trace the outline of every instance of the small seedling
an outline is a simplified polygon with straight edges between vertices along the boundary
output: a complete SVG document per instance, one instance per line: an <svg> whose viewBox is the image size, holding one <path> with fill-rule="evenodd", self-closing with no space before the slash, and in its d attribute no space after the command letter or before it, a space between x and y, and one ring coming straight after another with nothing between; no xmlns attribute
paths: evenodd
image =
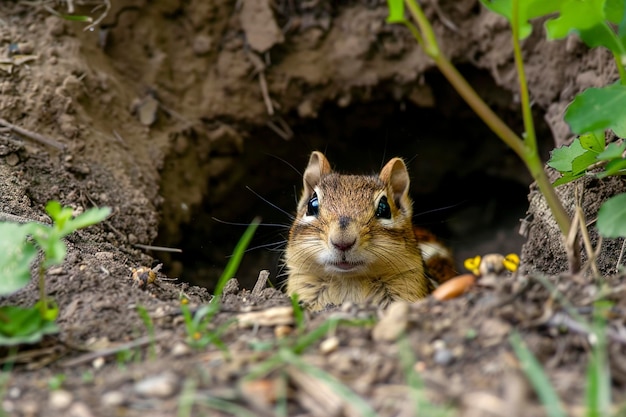
<svg viewBox="0 0 626 417"><path fill-rule="evenodd" d="M0 223L0 234L3 238L0 241L0 295L10 294L26 286L31 279L31 267L38 255L38 251L42 251L43 257L38 269L40 298L35 307L28 309L9 306L0 308L0 344L36 343L44 335L58 331L54 322L58 313L58 309L55 304L46 299L44 274L46 270L52 266L61 264L65 258L67 248L63 238L79 229L95 224L105 219L110 213L110 208L92 208L73 218L71 207L62 207L58 201L50 201L45 207L53 222L51 226L34 222L22 224L8 223Z"/></svg>
<svg viewBox="0 0 626 417"><path fill-rule="evenodd" d="M150 343L149 354L151 360L155 360L157 356L156 352L156 348L155 335L154 325L150 316L145 307L141 306L137 306L137 311L147 329L150 339Z"/></svg>
<svg viewBox="0 0 626 417"><path fill-rule="evenodd" d="M63 384L67 378L65 374L57 374L53 376L48 380L48 388L51 390L58 390L62 388Z"/></svg>

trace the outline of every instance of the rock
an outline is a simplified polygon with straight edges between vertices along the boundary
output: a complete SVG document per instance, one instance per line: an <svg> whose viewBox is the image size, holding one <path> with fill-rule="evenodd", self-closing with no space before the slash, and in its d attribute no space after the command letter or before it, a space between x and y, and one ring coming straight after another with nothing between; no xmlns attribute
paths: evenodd
<svg viewBox="0 0 626 417"><path fill-rule="evenodd" d="M136 383L133 390L138 394L147 397L165 398L169 397L175 393L178 385L178 376L172 372L167 372L154 376L148 377Z"/></svg>
<svg viewBox="0 0 626 417"><path fill-rule="evenodd" d="M372 332L372 336L375 341L394 341L406 330L408 323L408 312L409 310L407 302L399 301L391 304L382 319L377 323Z"/></svg>
<svg viewBox="0 0 626 417"><path fill-rule="evenodd" d="M244 0L243 3L240 18L241 24L246 36L247 41L251 48L259 53L263 53L271 49L275 44L284 42L284 37L274 18L269 0Z"/></svg>
<svg viewBox="0 0 626 417"><path fill-rule="evenodd" d="M110 391L103 394L101 398L101 402L103 406L114 407L122 405L126 400L126 399L123 393L119 391Z"/></svg>
<svg viewBox="0 0 626 417"><path fill-rule="evenodd" d="M58 410L63 410L68 408L71 404L73 400L73 395L69 391L63 390L52 390L49 395L49 405L51 409Z"/></svg>

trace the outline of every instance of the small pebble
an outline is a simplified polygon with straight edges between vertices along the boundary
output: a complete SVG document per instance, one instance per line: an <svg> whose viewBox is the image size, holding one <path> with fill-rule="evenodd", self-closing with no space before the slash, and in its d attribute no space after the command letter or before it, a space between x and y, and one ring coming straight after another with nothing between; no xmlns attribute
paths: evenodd
<svg viewBox="0 0 626 417"><path fill-rule="evenodd" d="M339 340L337 337L333 336L326 339L320 343L320 352L324 354L327 354L333 352L338 348L339 344Z"/></svg>
<svg viewBox="0 0 626 417"><path fill-rule="evenodd" d="M174 357L178 357L183 356L188 354L191 350L188 345L182 342L177 342L173 347L171 351L171 353Z"/></svg>
<svg viewBox="0 0 626 417"><path fill-rule="evenodd" d="M81 402L77 402L70 407L67 413L67 417L93 417L94 415L88 407L87 405Z"/></svg>
<svg viewBox="0 0 626 417"><path fill-rule="evenodd" d="M19 156L15 153L9 153L5 158L7 165L12 166L16 166L18 163L19 165L20 160Z"/></svg>
<svg viewBox="0 0 626 417"><path fill-rule="evenodd" d="M16 387L11 387L8 392L8 397L12 399L17 399L21 396L21 392L20 388Z"/></svg>
<svg viewBox="0 0 626 417"><path fill-rule="evenodd" d="M274 333L277 338L282 338L292 333L292 327L288 325L279 325L274 328Z"/></svg>
<svg viewBox="0 0 626 417"><path fill-rule="evenodd" d="M105 363L105 359L102 357L98 357L92 361L92 365L95 369L99 369L103 367Z"/></svg>
<svg viewBox="0 0 626 417"><path fill-rule="evenodd" d="M435 363L439 364L440 365L447 365L451 363L453 359L453 355L451 351L448 349L439 349L435 351L433 359L434 359Z"/></svg>
<svg viewBox="0 0 626 417"><path fill-rule="evenodd" d="M125 402L125 397L123 393L119 391L110 391L103 394L101 398L101 402L103 406L111 407L115 407L121 405Z"/></svg>
<svg viewBox="0 0 626 417"><path fill-rule="evenodd" d="M380 321L375 326L372 332L372 336L375 341L394 341L406 330L408 323L408 314L409 308L407 302L399 301L391 304Z"/></svg>
<svg viewBox="0 0 626 417"><path fill-rule="evenodd" d="M165 398L169 397L175 393L178 383L178 379L175 373L165 372L164 373L154 376L149 377L140 381L135 384L134 389L136 393L146 397L150 397Z"/></svg>
<svg viewBox="0 0 626 417"><path fill-rule="evenodd" d="M65 390L55 390L50 392L49 397L49 405L52 409L57 410L63 410L69 407L73 400L73 395L69 392Z"/></svg>

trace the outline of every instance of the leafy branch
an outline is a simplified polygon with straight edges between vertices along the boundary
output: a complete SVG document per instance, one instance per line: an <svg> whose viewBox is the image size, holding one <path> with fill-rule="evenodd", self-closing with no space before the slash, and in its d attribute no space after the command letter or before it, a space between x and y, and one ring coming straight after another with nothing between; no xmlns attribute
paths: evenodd
<svg viewBox="0 0 626 417"><path fill-rule="evenodd" d="M406 25L419 44L461 96L494 133L520 157L535 180L549 207L564 237L569 236L572 225L570 219L553 187L581 177L596 166L605 166L605 170L595 175L601 178L605 176L626 174L625 145L620 142L605 147L604 131L611 128L619 137L626 137L626 6L622 0L481 0L482 4L490 10L503 16L511 23L513 53L518 76L521 107L525 132L521 137L511 130L486 104L441 51L433 30L421 7L416 0L388 0L389 10L388 22ZM533 31L530 20L545 16L548 39L561 39L572 33L576 34L590 47L603 46L612 52L620 78L619 83L599 89L589 89L578 95L568 108L565 119L574 133L581 136L571 146L553 152L549 165L562 173L563 177L551 185L539 155L520 43ZM626 205L617 208L617 203L599 211L598 227L601 234L608 237L625 236L624 227L619 229L619 220L626 221ZM571 272L579 270L579 257L575 248L567 248ZM416 25L405 17L405 5Z"/></svg>

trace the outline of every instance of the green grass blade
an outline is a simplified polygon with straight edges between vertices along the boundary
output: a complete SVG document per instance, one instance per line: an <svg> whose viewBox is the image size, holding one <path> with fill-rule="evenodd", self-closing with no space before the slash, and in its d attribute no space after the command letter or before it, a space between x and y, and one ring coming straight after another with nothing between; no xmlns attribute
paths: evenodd
<svg viewBox="0 0 626 417"><path fill-rule="evenodd" d="M543 370L541 365L529 349L525 345L517 332L514 332L510 335L509 340L520 362L523 369L535 390L546 410L548 417L568 417L557 394L547 376Z"/></svg>
<svg viewBox="0 0 626 417"><path fill-rule="evenodd" d="M252 221L240 239L235 248L234 251L217 283L214 293L215 297L220 297L226 284L226 282L234 276L242 260L244 253L250 242L260 222L260 218L256 217Z"/></svg>
<svg viewBox="0 0 626 417"><path fill-rule="evenodd" d="M185 380L181 393L179 397L177 417L192 417L192 413L193 407L195 401L196 387L196 381L190 378Z"/></svg>
<svg viewBox="0 0 626 417"><path fill-rule="evenodd" d="M304 314L303 309L299 302L298 294L293 294L291 297L291 302L295 321L297 330L301 332L304 330L305 326Z"/></svg>
<svg viewBox="0 0 626 417"><path fill-rule="evenodd" d="M146 308L141 305L137 305L137 311L145 326L148 332L150 338L150 342L149 353L150 360L154 361L157 357L156 348L156 342L154 325L152 319L149 314Z"/></svg>
<svg viewBox="0 0 626 417"><path fill-rule="evenodd" d="M587 407L586 416L593 417L609 416L611 404L611 383L610 370L607 357L606 326L605 315L610 307L610 303L604 302L597 302L594 306L594 322L592 327L593 347L590 362L587 371L586 405Z"/></svg>
<svg viewBox="0 0 626 417"><path fill-rule="evenodd" d="M221 411L233 416L242 417L256 417L259 415L257 413L249 411L249 410L239 405L232 402L227 401L223 399L210 397L203 399L198 399L196 404L204 406L210 409Z"/></svg>

